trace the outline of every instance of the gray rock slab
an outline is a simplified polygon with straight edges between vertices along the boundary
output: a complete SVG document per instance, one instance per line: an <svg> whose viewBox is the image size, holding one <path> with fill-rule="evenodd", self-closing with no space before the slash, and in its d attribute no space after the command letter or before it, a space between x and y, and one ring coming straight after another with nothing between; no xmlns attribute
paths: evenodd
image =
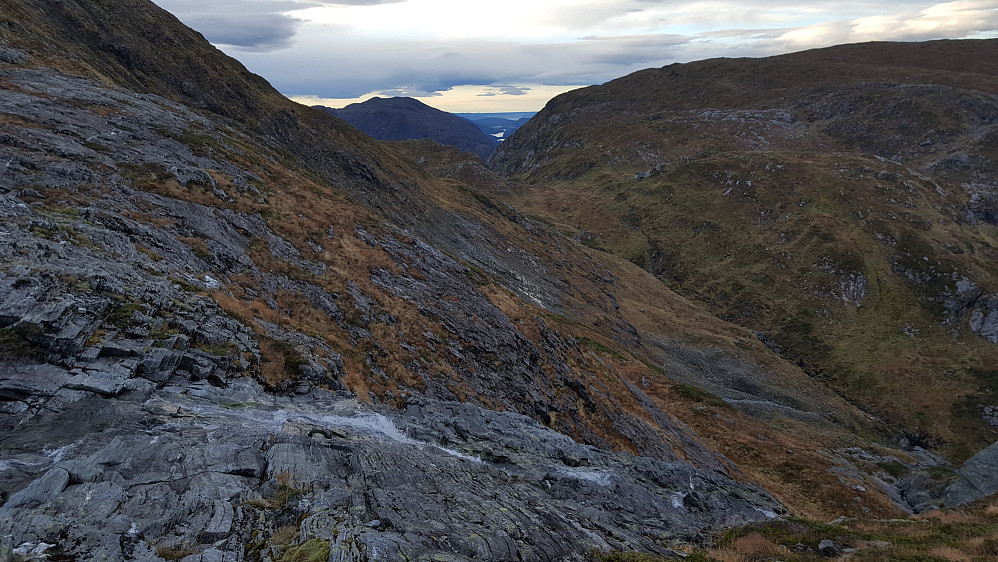
<svg viewBox="0 0 998 562"><path fill-rule="evenodd" d="M72 377L67 370L50 364L21 364L14 362L0 362L0 399L9 400L22 400L32 396L52 396L69 381Z"/></svg>
<svg viewBox="0 0 998 562"><path fill-rule="evenodd" d="M969 459L958 469L959 479L946 490L943 500L944 505L951 507L965 504L998 492L998 442L981 451Z"/></svg>
<svg viewBox="0 0 998 562"><path fill-rule="evenodd" d="M84 373L78 374L69 379L65 384L66 388L97 393L106 396L115 396L123 391L127 382L133 376L138 364L134 361L121 361L112 365L97 369L88 370Z"/></svg>
<svg viewBox="0 0 998 562"><path fill-rule="evenodd" d="M69 482L70 473L63 468L53 468L46 472L43 476L32 482L24 489L12 495L4 505L5 508L18 508L44 504L53 500L64 490Z"/></svg>

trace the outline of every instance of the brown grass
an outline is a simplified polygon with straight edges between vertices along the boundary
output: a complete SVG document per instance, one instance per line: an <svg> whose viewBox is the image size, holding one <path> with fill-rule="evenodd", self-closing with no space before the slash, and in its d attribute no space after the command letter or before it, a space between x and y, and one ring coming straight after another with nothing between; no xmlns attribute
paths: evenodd
<svg viewBox="0 0 998 562"><path fill-rule="evenodd" d="M948 546L933 547L929 552L930 555L942 558L950 561L959 562L970 562L974 557L960 549Z"/></svg>
<svg viewBox="0 0 998 562"><path fill-rule="evenodd" d="M203 259L209 257L210 253L207 244L204 239L195 237L177 236L177 240L189 246L196 256Z"/></svg>
<svg viewBox="0 0 998 562"><path fill-rule="evenodd" d="M141 244L136 244L135 249L139 252L144 254L148 256L152 261L157 262L163 260L163 257L159 254L151 249Z"/></svg>
<svg viewBox="0 0 998 562"><path fill-rule="evenodd" d="M936 509L918 515L915 519L922 520L931 520L942 524L963 523L971 522L977 518L972 515L963 511L943 510Z"/></svg>
<svg viewBox="0 0 998 562"><path fill-rule="evenodd" d="M296 526L284 526L277 529L271 537L270 542L276 545L286 545L297 539L299 531Z"/></svg>
<svg viewBox="0 0 998 562"><path fill-rule="evenodd" d="M733 547L738 552L751 555L777 555L787 552L786 548L782 547L760 533L755 532L740 538L735 541Z"/></svg>
<svg viewBox="0 0 998 562"><path fill-rule="evenodd" d="M81 107L81 108L99 115L103 116L120 115L124 113L122 110L108 105L93 104L89 104Z"/></svg>
<svg viewBox="0 0 998 562"><path fill-rule="evenodd" d="M6 125L24 128L37 129L45 128L43 125L37 122L26 119L20 116L3 112L0 112L0 126ZM0 85L6 89L12 89L13 84L6 81L0 81Z"/></svg>
<svg viewBox="0 0 998 562"><path fill-rule="evenodd" d="M776 559L791 562L803 562L816 560L814 550L821 539L830 539L842 546L854 549L847 559L865 562L885 560L930 560L941 559L963 561L998 560L998 518L992 509L998 500L992 497L964 507L936 512L927 517L879 519L874 518L854 519L834 524L797 519L750 525L744 528L728 530L716 537L716 546L709 553L710 557L720 560L758 561ZM792 549L798 543L812 550L797 552ZM777 545L778 552L772 552L773 545Z"/></svg>

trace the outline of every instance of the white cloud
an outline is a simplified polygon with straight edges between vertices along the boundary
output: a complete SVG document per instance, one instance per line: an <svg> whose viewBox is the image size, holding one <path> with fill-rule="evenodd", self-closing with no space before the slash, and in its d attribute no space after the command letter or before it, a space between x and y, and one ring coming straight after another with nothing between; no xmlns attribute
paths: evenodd
<svg viewBox="0 0 998 562"><path fill-rule="evenodd" d="M846 20L829 21L788 31L775 40L781 49L794 50L837 44L879 40L908 41L970 37L982 32L994 34L998 29L998 1L988 0L958 0L958 1L936 4L919 10L913 10Z"/></svg>
<svg viewBox="0 0 998 562"><path fill-rule="evenodd" d="M158 0L166 7L286 94L348 100L375 93L433 97L434 106L461 93L481 103L503 102L536 103L544 88L601 83L639 69L718 56L760 56L849 42L998 36L998 0L960 0L945 2L918 0L840 0L753 0L507 0L487 3L464 0L410 0L399 2L379 0Z"/></svg>
<svg viewBox="0 0 998 562"><path fill-rule="evenodd" d="M406 0L344 0L338 1L300 0L155 0L159 6L173 13L187 25L202 33L212 43L227 46L236 50L254 52L266 52L290 47L303 20L292 15L296 11L312 8L338 6L369 6L390 3L404 2Z"/></svg>
<svg viewBox="0 0 998 562"><path fill-rule="evenodd" d="M510 85L492 85L483 89L480 93L476 94L477 97L511 96L522 96L526 95L530 92L531 88L527 87L522 87Z"/></svg>

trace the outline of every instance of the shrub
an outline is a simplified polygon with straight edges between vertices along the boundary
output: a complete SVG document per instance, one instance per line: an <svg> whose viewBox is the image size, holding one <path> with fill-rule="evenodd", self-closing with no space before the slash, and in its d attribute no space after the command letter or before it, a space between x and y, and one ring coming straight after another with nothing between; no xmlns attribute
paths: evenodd
<svg viewBox="0 0 998 562"><path fill-rule="evenodd" d="M0 359L10 359L29 356L34 353L34 347L18 333L14 330L10 328L4 328L0 330Z"/></svg>

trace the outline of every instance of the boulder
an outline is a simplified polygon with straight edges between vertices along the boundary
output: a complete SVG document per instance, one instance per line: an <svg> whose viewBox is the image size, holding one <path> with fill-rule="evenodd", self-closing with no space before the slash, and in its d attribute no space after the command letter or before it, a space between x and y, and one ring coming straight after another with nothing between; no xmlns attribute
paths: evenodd
<svg viewBox="0 0 998 562"><path fill-rule="evenodd" d="M958 479L946 489L943 499L943 504L948 507L953 507L965 504L992 494L998 491L998 441L970 458L957 471Z"/></svg>

